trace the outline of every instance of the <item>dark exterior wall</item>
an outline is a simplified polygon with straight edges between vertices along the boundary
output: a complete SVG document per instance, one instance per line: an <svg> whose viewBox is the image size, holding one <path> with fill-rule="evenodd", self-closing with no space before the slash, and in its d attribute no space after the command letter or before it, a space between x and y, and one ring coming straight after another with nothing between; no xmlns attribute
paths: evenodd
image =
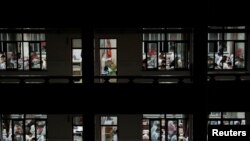
<svg viewBox="0 0 250 141"><path fill-rule="evenodd" d="M51 141L72 141L72 115L48 115L48 139Z"/></svg>
<svg viewBox="0 0 250 141"><path fill-rule="evenodd" d="M247 125L250 125L250 112L246 112L245 114L246 122Z"/></svg>

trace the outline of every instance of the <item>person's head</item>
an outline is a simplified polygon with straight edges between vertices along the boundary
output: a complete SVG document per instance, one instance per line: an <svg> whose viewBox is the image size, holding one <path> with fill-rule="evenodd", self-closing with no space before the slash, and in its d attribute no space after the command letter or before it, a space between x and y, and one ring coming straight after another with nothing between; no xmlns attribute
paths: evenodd
<svg viewBox="0 0 250 141"><path fill-rule="evenodd" d="M2 60L0 61L5 61L6 57L3 53L0 58Z"/></svg>
<svg viewBox="0 0 250 141"><path fill-rule="evenodd" d="M108 71L108 66L104 66L104 71Z"/></svg>
<svg viewBox="0 0 250 141"><path fill-rule="evenodd" d="M33 135L31 134L33 133L29 132L26 134L31 137Z"/></svg>
<svg viewBox="0 0 250 141"><path fill-rule="evenodd" d="M222 63L226 62L227 58L227 56L223 56L221 62L224 62Z"/></svg>

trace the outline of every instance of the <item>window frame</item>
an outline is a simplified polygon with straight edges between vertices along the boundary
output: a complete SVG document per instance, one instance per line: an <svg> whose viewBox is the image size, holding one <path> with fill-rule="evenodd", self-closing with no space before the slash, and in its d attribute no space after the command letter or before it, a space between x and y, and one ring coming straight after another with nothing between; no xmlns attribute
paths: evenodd
<svg viewBox="0 0 250 141"><path fill-rule="evenodd" d="M228 71L247 71L248 53L247 55L248 49L248 38L247 29L245 28L237 28L237 25L236 28L230 28L229 30L227 26L223 26L219 28L213 28L213 25L212 27L208 27L207 42L207 56L208 58L210 53L212 54L214 58L212 58L215 65L215 54L219 51L217 51L219 46L217 45L223 43L224 44L228 42L232 42L233 54L234 55L233 60L232 69L215 69L215 67L213 64L213 68L209 68L208 66L208 62L207 65L208 71L214 72L215 71L227 72ZM238 43L244 43L244 68L235 68L235 64L236 44ZM234 33L238 34L243 33L245 37L245 39L225 39L225 34L234 34ZM210 33L219 34L221 34L221 39L212 40L208 39ZM209 49L209 43L210 43L214 44L214 48L214 52L210 52ZM229 53L223 51L223 52L222 56L225 53ZM215 50L216 49L217 47L217 50ZM228 50L228 47L227 48Z"/></svg>
<svg viewBox="0 0 250 141"><path fill-rule="evenodd" d="M101 42L99 41L104 40L116 40L116 47L112 47L111 45L111 48L108 48L112 51L113 50L117 51L116 52L116 65L115 63L116 67L116 72L115 76L118 76L118 38L98 38L98 49L99 63L99 68L98 72L99 70L99 75L102 76L107 76L103 74L102 75L101 69L101 65L102 61L101 60L100 61L101 57L100 51L103 50L108 50L108 49L107 47L106 49L104 44L104 47L102 47L100 45ZM109 76L113 76L111 75L106 75Z"/></svg>
<svg viewBox="0 0 250 141"><path fill-rule="evenodd" d="M100 115L99 122L100 128L99 132L100 130L99 136L100 134L100 141L102 141L102 127L116 127L117 131L118 129L117 136L117 141L119 141L119 119L118 115ZM116 117L117 119L117 124L109 125L102 124L101 120L102 122L102 117Z"/></svg>
<svg viewBox="0 0 250 141"><path fill-rule="evenodd" d="M183 29L185 28L162 28L158 29L143 29L142 34L143 32L142 43L142 61L144 61L143 56L144 52L146 56L146 60L147 62L147 55L148 57L147 50L147 45L145 44L152 43L157 43L157 52L156 56L157 56L156 66L157 67L152 69L148 68L148 63L146 62L146 69L143 68L140 70L145 71L189 71L190 69L190 65L191 59L190 54L191 56L191 46L192 48L191 42L192 34L192 30L187 28ZM161 48L165 48L166 46L168 51L169 44L170 44L173 43L175 44L174 49L174 63L176 66L177 62L175 59L175 58L177 54L177 43L182 43L185 47L184 46L185 53L184 51L185 58L184 56L185 63L182 68L175 67L171 69L159 69L160 67L159 62L159 58L161 51L158 50ZM175 39L177 40L169 40L167 35L169 35L170 34L180 34L184 36L187 36L186 39L180 39L182 40ZM160 39L154 40L145 40L144 38L145 34L160 34ZM168 52L166 51L162 51L166 53ZM165 35L164 36L164 37L161 36Z"/></svg>
<svg viewBox="0 0 250 141"><path fill-rule="evenodd" d="M83 117L84 119L83 115L73 115L72 118L72 141L74 141L74 126L81 126L83 130L82 133L82 141L84 141L84 135L83 137L84 130ZM79 124L80 125L74 124L74 118L76 117L81 117L82 119L82 124L81 125Z"/></svg>
<svg viewBox="0 0 250 141"><path fill-rule="evenodd" d="M42 66L42 43L45 42L47 47L46 35L45 31L41 30L40 32L32 32L32 30L27 32L22 30L19 32L14 32L16 31L10 32L6 32L8 31L2 32L0 32L0 34L9 34L11 33L17 35L17 34L21 34L21 40L4 40L0 40L0 46L3 45L3 50L5 50L5 57L6 67L5 69L1 69L0 72L3 71L25 71L23 72L32 71L41 71L45 72L49 69L48 68L47 62L46 65L46 69L43 69ZM15 48L17 55L16 53L17 57L16 60L17 68L11 69L10 70L7 66L7 44L9 43L15 43L16 45L16 50ZM39 56L40 64L40 68L32 68L31 65L30 44L32 44L33 43L39 43L39 47L40 53L39 52L40 58ZM28 50L29 50L28 54L29 58L29 69L24 69L24 43L28 43ZM44 34L45 38L45 40L25 40L24 38L24 34L35 34L39 35ZM18 68L19 63L18 58L18 45L20 42L22 55L23 68L21 69ZM47 53L47 48L46 50L46 63L47 61L48 60Z"/></svg>
<svg viewBox="0 0 250 141"><path fill-rule="evenodd" d="M45 131L46 129L46 136L45 141L49 140L48 139L48 116L46 113L46 118L26 118L26 114L19 114L24 116L22 117L24 118L13 118L9 117L7 118L3 118L3 115L5 114L1 114L0 117L1 115L1 131L3 131L3 127L2 125L4 120L9 120L11 123L11 129L12 127L11 131L12 131L11 135L15 135L14 132L14 122L12 121L22 121L23 123L22 127L23 131L23 135L22 136L24 141L26 140L26 134L27 136L26 129L26 120L33 120L36 122L34 123L35 129L35 140L37 141L37 129L36 131L37 127L37 121L44 121L46 126L45 129L46 127ZM14 141L14 136L10 137L12 138L12 141ZM1 133L1 138L3 137L3 133Z"/></svg>
<svg viewBox="0 0 250 141"><path fill-rule="evenodd" d="M73 40L79 40L77 39L81 40L81 43L82 41L82 38L71 38L71 56L70 54L71 58L71 72L72 76L82 76L82 70L83 72L82 67L83 60L81 60L80 65L81 63L80 67L81 73L80 75L74 75L73 66L74 66L73 57L73 50L76 49L78 50L79 48L81 51L81 59L83 59L82 53L83 51L82 43L81 44L81 47L74 47L73 44Z"/></svg>
<svg viewBox="0 0 250 141"><path fill-rule="evenodd" d="M228 121L229 124L228 125L230 125L230 122L233 122L233 125L235 125L235 121L238 121L242 127L242 120L243 121L245 121L245 124L243 126L246 125L246 116L243 118L224 118L223 114L228 112L217 112L220 113L220 117L218 118L210 118L209 115L211 114L208 114L208 117L207 122L208 120L207 124L210 125L211 125L212 120L213 121L220 122L220 124L217 123L217 125L222 125L220 126L225 125L226 125L228 124L224 124L225 121ZM245 111L244 113L246 114ZM212 113L211 111L210 113Z"/></svg>
<svg viewBox="0 0 250 141"><path fill-rule="evenodd" d="M190 119L188 114L182 114L180 115L185 115L185 117L180 117L182 118L177 117L176 119L176 117L168 118L166 113L165 115L164 113L164 117L150 118L145 118L143 113L142 117L142 120L141 120L143 123L143 120L148 120L149 122L149 126L148 124L149 130L149 137L148 141L151 141L151 127L150 122L153 120L159 120L160 122L160 137L159 141L162 141L162 130L161 132L162 128L161 129L162 125L162 120L165 120L165 124L164 127L165 125L164 131L165 129L165 141L167 141L168 133L168 121L176 121L177 123L177 128L176 126L177 130L176 128L177 132L176 130L177 141L179 140L179 120L182 120L186 122L187 125ZM142 140L143 141L143 129L144 131L143 126L145 125L141 124L142 134L141 138ZM187 136L190 138L190 135ZM152 115L154 115L153 113ZM192 128L191 130L193 130Z"/></svg>

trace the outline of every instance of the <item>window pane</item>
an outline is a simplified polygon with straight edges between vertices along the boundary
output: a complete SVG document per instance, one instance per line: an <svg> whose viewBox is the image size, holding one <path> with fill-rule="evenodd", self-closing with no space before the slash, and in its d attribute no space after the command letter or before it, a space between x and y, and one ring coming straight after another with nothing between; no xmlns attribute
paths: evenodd
<svg viewBox="0 0 250 141"><path fill-rule="evenodd" d="M150 123L150 128L151 126L150 131L151 135L150 133L151 141L160 141L160 131L161 133L160 124L160 120L151 120Z"/></svg>
<svg viewBox="0 0 250 141"><path fill-rule="evenodd" d="M241 123L241 125L246 125L246 120L242 120Z"/></svg>
<svg viewBox="0 0 250 141"><path fill-rule="evenodd" d="M233 42L229 41L227 42L218 42L217 47L218 45L217 52L216 54L215 52L215 62L216 64L215 69L232 69L233 67L233 51L234 53L233 45L234 47Z"/></svg>
<svg viewBox="0 0 250 141"><path fill-rule="evenodd" d="M27 42L23 42L24 50L24 70L29 70L29 43Z"/></svg>
<svg viewBox="0 0 250 141"><path fill-rule="evenodd" d="M4 114L1 116L5 119L10 119L8 118L13 119L20 119L24 118L24 115L22 114Z"/></svg>
<svg viewBox="0 0 250 141"><path fill-rule="evenodd" d="M209 29L223 29L223 27L221 26L208 26Z"/></svg>
<svg viewBox="0 0 250 141"><path fill-rule="evenodd" d="M82 49L73 49L72 52L73 50L72 54L73 52L72 56L73 70L73 75L81 75L82 73Z"/></svg>
<svg viewBox="0 0 250 141"><path fill-rule="evenodd" d="M41 62L40 58L41 60L40 51L40 44L38 43L31 43L29 44L30 50L30 56L31 68L34 69L40 69L41 67Z"/></svg>
<svg viewBox="0 0 250 141"><path fill-rule="evenodd" d="M143 33L143 41L145 41L149 39L149 34L147 33Z"/></svg>
<svg viewBox="0 0 250 141"><path fill-rule="evenodd" d="M225 27L225 29L245 29L245 26L235 26L233 27Z"/></svg>
<svg viewBox="0 0 250 141"><path fill-rule="evenodd" d="M235 43L235 68L245 68L245 43Z"/></svg>
<svg viewBox="0 0 250 141"><path fill-rule="evenodd" d="M101 129L101 141L118 141L117 126L102 126Z"/></svg>
<svg viewBox="0 0 250 141"><path fill-rule="evenodd" d="M2 52L1 50L0 55L0 70L6 70L6 56L5 52Z"/></svg>
<svg viewBox="0 0 250 141"><path fill-rule="evenodd" d="M12 121L10 120L4 120L6 119L2 120L2 136L3 140L7 140L5 141L10 140L10 141L13 139L11 138L12 132Z"/></svg>
<svg viewBox="0 0 250 141"><path fill-rule="evenodd" d="M147 46L147 67L148 69L152 69L157 68L157 43L148 43Z"/></svg>
<svg viewBox="0 0 250 141"><path fill-rule="evenodd" d="M82 141L83 139L83 126L73 126L73 141Z"/></svg>
<svg viewBox="0 0 250 141"><path fill-rule="evenodd" d="M245 112L224 112L223 114L223 118L240 118L244 119L245 117Z"/></svg>
<svg viewBox="0 0 250 141"><path fill-rule="evenodd" d="M158 63L159 68L157 69L162 70L166 70L167 65L165 64L167 63L166 60L166 53L164 52L159 52Z"/></svg>
<svg viewBox="0 0 250 141"><path fill-rule="evenodd" d="M186 128L189 128L186 126L188 126L186 122L184 121L186 120L178 120L178 139L181 140L186 140L186 139L185 135L186 137L185 132L187 135L186 131Z"/></svg>
<svg viewBox="0 0 250 141"><path fill-rule="evenodd" d="M145 44L143 41L142 48L142 53L143 51L142 56L142 70L146 70L147 61L146 56L146 49Z"/></svg>
<svg viewBox="0 0 250 141"><path fill-rule="evenodd" d="M17 67L17 43L6 43L7 51L7 69L16 69Z"/></svg>
<svg viewBox="0 0 250 141"><path fill-rule="evenodd" d="M40 141L46 141L46 122L44 121L36 121L36 130L37 140Z"/></svg>
<svg viewBox="0 0 250 141"><path fill-rule="evenodd" d="M208 33L208 40L222 40L222 34L220 33Z"/></svg>
<svg viewBox="0 0 250 141"><path fill-rule="evenodd" d="M175 54L174 54L176 46L177 45L173 42L168 42L167 45L166 61L166 69L170 70L168 69L174 69L175 67L175 63L174 58Z"/></svg>
<svg viewBox="0 0 250 141"><path fill-rule="evenodd" d="M167 35L167 39L171 41L178 40L183 40L184 38L183 39L183 34L181 33L168 33Z"/></svg>
<svg viewBox="0 0 250 141"><path fill-rule="evenodd" d="M227 40L245 40L245 33L225 33L224 37L226 41Z"/></svg>
<svg viewBox="0 0 250 141"><path fill-rule="evenodd" d="M230 125L229 121L225 120L223 121L223 125ZM233 124L232 123L232 125L233 125Z"/></svg>
<svg viewBox="0 0 250 141"><path fill-rule="evenodd" d="M208 124L211 125L220 125L221 123L221 121L217 120L212 120L211 122L210 120Z"/></svg>
<svg viewBox="0 0 250 141"><path fill-rule="evenodd" d="M118 123L117 119L118 121L117 117L113 116L102 116L101 119L101 125L117 125L117 121Z"/></svg>
<svg viewBox="0 0 250 141"><path fill-rule="evenodd" d="M82 40L80 39L72 39L72 47L75 48L82 48Z"/></svg>
<svg viewBox="0 0 250 141"><path fill-rule="evenodd" d="M176 63L175 61L176 65L176 68L185 68L186 64L187 59L186 61L186 55L185 53L187 52L186 48L187 48L185 44L183 43L178 43L176 44L177 46L176 51L177 55L176 53L176 59L175 57L176 61L175 59Z"/></svg>
<svg viewBox="0 0 250 141"><path fill-rule="evenodd" d="M47 70L47 57L46 46L46 42L41 42L41 47L42 61L42 70Z"/></svg>
<svg viewBox="0 0 250 141"><path fill-rule="evenodd" d="M22 39L22 34L18 33L1 33L0 36L0 40L3 41L21 41Z"/></svg>
<svg viewBox="0 0 250 141"><path fill-rule="evenodd" d="M209 114L209 118L221 118L221 112L212 112Z"/></svg>
<svg viewBox="0 0 250 141"><path fill-rule="evenodd" d="M46 119L47 117L47 115L45 114L26 114L26 118L31 118L42 119Z"/></svg>
<svg viewBox="0 0 250 141"><path fill-rule="evenodd" d="M185 115L183 114L166 114L166 118L185 118Z"/></svg>
<svg viewBox="0 0 250 141"><path fill-rule="evenodd" d="M167 133L166 132L166 121L167 120L163 119L161 121L161 141L167 141L166 138Z"/></svg>
<svg viewBox="0 0 250 141"><path fill-rule="evenodd" d="M76 125L83 125L83 117L81 116L74 116L73 119L73 124Z"/></svg>
<svg viewBox="0 0 250 141"><path fill-rule="evenodd" d="M24 59L23 56L23 47L22 42L17 42L17 50L18 54L17 52L18 66L18 70L23 70L23 62L24 64L23 59Z"/></svg>
<svg viewBox="0 0 250 141"><path fill-rule="evenodd" d="M23 34L24 38L24 41L44 41L45 39L45 34L43 33L25 33Z"/></svg>
<svg viewBox="0 0 250 141"><path fill-rule="evenodd" d="M142 129L143 127L142 132L142 137L143 141L149 141L149 120L147 119L143 119L142 124Z"/></svg>
<svg viewBox="0 0 250 141"><path fill-rule="evenodd" d="M13 121L14 127L14 141L24 141L23 134L23 121Z"/></svg>
<svg viewBox="0 0 250 141"><path fill-rule="evenodd" d="M234 125L241 125L240 120L236 121L234 121Z"/></svg>
<svg viewBox="0 0 250 141"><path fill-rule="evenodd" d="M215 54L214 49L215 51L215 43L208 43L208 68L210 69L214 68L215 60L214 56Z"/></svg>
<svg viewBox="0 0 250 141"><path fill-rule="evenodd" d="M117 48L117 40L115 39L100 39L100 48Z"/></svg>
<svg viewBox="0 0 250 141"><path fill-rule="evenodd" d="M164 118L164 114L143 114L143 118Z"/></svg>
<svg viewBox="0 0 250 141"><path fill-rule="evenodd" d="M116 75L117 71L117 50L115 49L100 49L100 63L101 61L100 66L101 64L100 69L100 71L102 75Z"/></svg>
<svg viewBox="0 0 250 141"><path fill-rule="evenodd" d="M25 120L25 126L26 136L26 140L33 140L31 139L35 138L35 120L33 119L34 120L29 119L31 120Z"/></svg>
<svg viewBox="0 0 250 141"><path fill-rule="evenodd" d="M168 131L168 137L170 141L174 140L177 141L177 121L175 120L169 120L168 123L168 129L167 127Z"/></svg>

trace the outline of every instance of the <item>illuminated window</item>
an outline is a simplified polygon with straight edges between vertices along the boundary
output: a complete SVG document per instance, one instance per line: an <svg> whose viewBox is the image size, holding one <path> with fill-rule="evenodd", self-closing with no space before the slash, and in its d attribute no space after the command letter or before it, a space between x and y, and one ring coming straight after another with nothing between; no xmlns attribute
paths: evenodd
<svg viewBox="0 0 250 141"><path fill-rule="evenodd" d="M82 76L82 39L78 38L76 39L72 39L71 45L72 51L72 75L75 76ZM77 78L79 79L74 79L74 82L77 83L82 83L82 79Z"/></svg>
<svg viewBox="0 0 250 141"><path fill-rule="evenodd" d="M187 31L182 29L176 28L172 29L166 28L167 29L161 28L159 29L143 29L144 34L143 32L142 55L142 69L145 70L178 70L188 69L189 67L189 59L190 39L190 31Z"/></svg>
<svg viewBox="0 0 250 141"><path fill-rule="evenodd" d="M47 63L46 44L45 33L0 33L0 70L46 70L47 68Z"/></svg>
<svg viewBox="0 0 250 141"><path fill-rule="evenodd" d="M100 53L100 71L101 75L109 76L113 76L117 75L117 39L100 39L100 47L99 45Z"/></svg>
<svg viewBox="0 0 250 141"><path fill-rule="evenodd" d="M118 141L118 117L116 116L101 116L101 141Z"/></svg>
<svg viewBox="0 0 250 141"><path fill-rule="evenodd" d="M208 40L208 68L211 70L233 70L245 69L246 67L246 60L245 55L246 57L246 51L245 49L247 40L245 31L246 32L244 27L222 27L218 28L209 27Z"/></svg>
<svg viewBox="0 0 250 141"><path fill-rule="evenodd" d="M192 124L191 120L188 115L178 114L145 114L143 115L142 124L142 137L143 141L159 141L186 140L192 140Z"/></svg>
<svg viewBox="0 0 250 141"><path fill-rule="evenodd" d="M83 116L73 116L73 141L83 141Z"/></svg>
<svg viewBox="0 0 250 141"><path fill-rule="evenodd" d="M41 114L3 114L1 119L2 125L2 138L3 140L16 141L23 141L27 140L42 141L46 141L47 139L47 115Z"/></svg>
<svg viewBox="0 0 250 141"><path fill-rule="evenodd" d="M208 125L246 125L245 114L245 112L212 112L209 114Z"/></svg>

